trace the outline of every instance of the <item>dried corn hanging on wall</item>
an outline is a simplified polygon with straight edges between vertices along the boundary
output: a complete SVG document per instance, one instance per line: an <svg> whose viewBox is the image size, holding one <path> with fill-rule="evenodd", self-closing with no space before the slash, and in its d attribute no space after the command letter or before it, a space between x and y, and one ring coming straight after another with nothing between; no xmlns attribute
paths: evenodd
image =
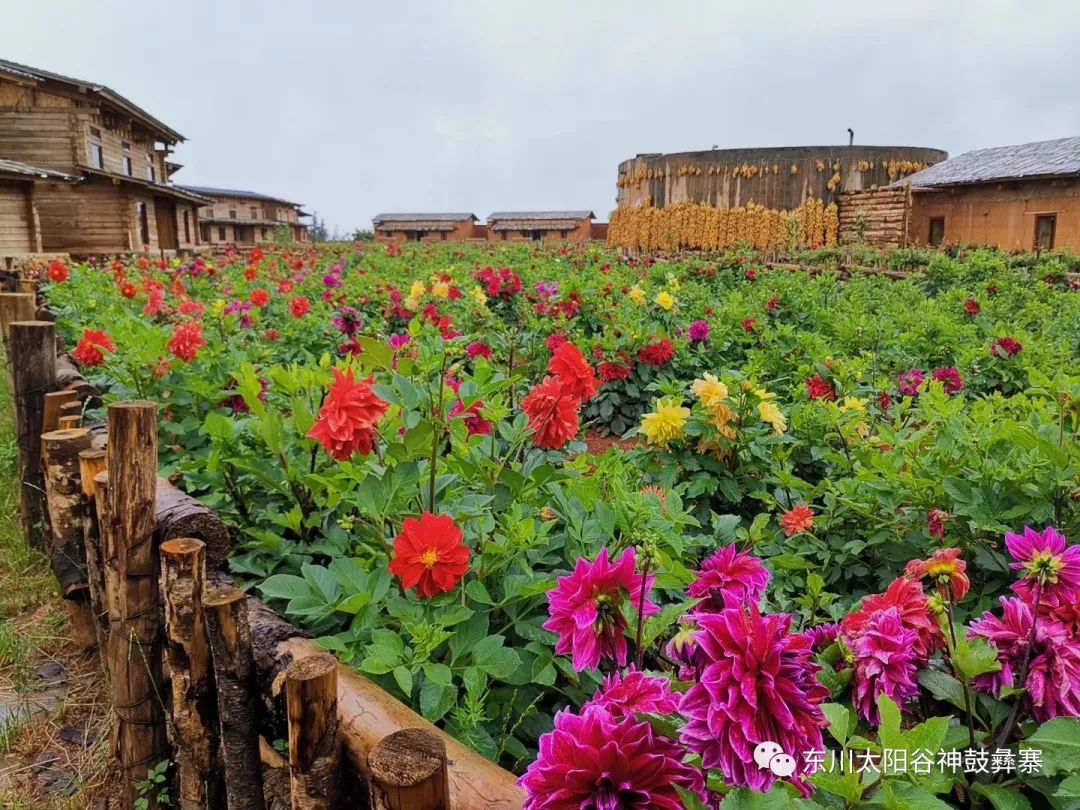
<svg viewBox="0 0 1080 810"><path fill-rule="evenodd" d="M612 212L608 230L609 246L648 251L704 250L727 249L748 245L762 251L788 250L798 247L815 247L837 245L839 224L838 209L835 203L826 207L821 199L811 198L793 211L780 211L752 203L736 208L718 208L705 204L685 202L658 209L650 205L619 209Z"/></svg>

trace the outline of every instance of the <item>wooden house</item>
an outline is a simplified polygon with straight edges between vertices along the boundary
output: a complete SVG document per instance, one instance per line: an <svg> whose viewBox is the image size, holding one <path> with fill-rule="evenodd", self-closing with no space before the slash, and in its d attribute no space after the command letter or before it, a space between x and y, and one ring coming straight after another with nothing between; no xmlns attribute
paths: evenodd
<svg viewBox="0 0 1080 810"><path fill-rule="evenodd" d="M35 186L39 183L73 184L79 179L74 176L10 160L0 159L0 257L21 255L44 252L40 221L35 203Z"/></svg>
<svg viewBox="0 0 1080 810"><path fill-rule="evenodd" d="M478 224L478 219L473 213L382 213L373 218L374 233L376 241L385 242L437 242L441 241L460 242L484 238L484 226Z"/></svg>
<svg viewBox="0 0 1080 810"><path fill-rule="evenodd" d="M308 215L300 204L250 191L186 185L179 188L207 199L207 204L199 209L200 238L204 244L249 246L273 240L279 231L286 230L292 241L305 242L309 240L308 225L300 221Z"/></svg>
<svg viewBox="0 0 1080 810"><path fill-rule="evenodd" d="M5 183L18 173L25 209L14 203L33 231L24 243L38 251L83 255L141 250L168 251L191 249L198 245L197 208L205 200L168 183L167 156L183 136L108 87L0 59L0 159L31 169L6 172ZM7 205L0 205L0 231L20 232L20 227L11 217L13 192L6 188Z"/></svg>
<svg viewBox="0 0 1080 810"><path fill-rule="evenodd" d="M592 237L592 220L596 218L593 212L585 210L569 211L495 212L488 217L488 241L537 241L546 240L580 242L589 241Z"/></svg>
<svg viewBox="0 0 1080 810"><path fill-rule="evenodd" d="M903 179L897 185L909 191L908 233L911 243L929 245L968 243L994 245L1010 250L1042 250L1066 247L1080 250L1080 136L1053 140L976 150L945 161Z"/></svg>

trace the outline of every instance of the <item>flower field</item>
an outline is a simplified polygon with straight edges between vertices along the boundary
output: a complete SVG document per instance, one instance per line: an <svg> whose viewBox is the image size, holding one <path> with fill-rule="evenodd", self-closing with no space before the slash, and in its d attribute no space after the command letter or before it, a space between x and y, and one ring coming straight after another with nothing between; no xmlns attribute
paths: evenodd
<svg viewBox="0 0 1080 810"><path fill-rule="evenodd" d="M807 254L808 271L771 270L752 251L671 262L623 259L599 247L402 248L360 244L232 253L223 259L50 266L45 291L66 346L107 399L149 399L162 403L161 468L236 527L232 574L349 664L486 756L521 774L528 808L695 808L754 801L896 808L1075 806L1080 796L1080 561L1080 503L1080 297L1062 259L981 251L918 255L923 270L902 281L878 275L840 277L836 250Z"/></svg>

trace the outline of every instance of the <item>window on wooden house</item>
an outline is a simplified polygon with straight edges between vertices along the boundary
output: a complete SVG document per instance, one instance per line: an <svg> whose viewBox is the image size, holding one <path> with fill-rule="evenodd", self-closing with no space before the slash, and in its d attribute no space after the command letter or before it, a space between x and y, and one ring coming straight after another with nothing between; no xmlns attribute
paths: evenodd
<svg viewBox="0 0 1080 810"><path fill-rule="evenodd" d="M943 244L945 235L945 221L944 217L934 217L929 220L929 232L928 243L932 246L939 246Z"/></svg>
<svg viewBox="0 0 1080 810"><path fill-rule="evenodd" d="M103 148L100 129L90 127L90 163L91 167L99 170L104 170L104 159Z"/></svg>
<svg viewBox="0 0 1080 810"><path fill-rule="evenodd" d="M223 226L218 226L218 237L219 241L226 241L226 228Z"/></svg>
<svg viewBox="0 0 1080 810"><path fill-rule="evenodd" d="M252 206L250 209L250 219L255 220L259 218L258 211L257 207Z"/></svg>
<svg viewBox="0 0 1080 810"><path fill-rule="evenodd" d="M559 235L560 239L564 240L568 239L568 237L569 231L564 229L559 231Z"/></svg>
<svg viewBox="0 0 1080 810"><path fill-rule="evenodd" d="M440 237L441 241L447 241L448 235L446 231L440 231Z"/></svg>
<svg viewBox="0 0 1080 810"><path fill-rule="evenodd" d="M1054 248L1056 226L1056 215L1037 215L1035 219L1035 232L1034 247L1036 251L1051 250Z"/></svg>
<svg viewBox="0 0 1080 810"><path fill-rule="evenodd" d="M150 244L150 238L148 212L146 202L136 202L136 210L140 244L144 249L148 249Z"/></svg>
<svg viewBox="0 0 1080 810"><path fill-rule="evenodd" d="M266 239L268 235L268 228L266 227L261 227L261 238Z"/></svg>
<svg viewBox="0 0 1080 810"><path fill-rule="evenodd" d="M156 171L154 163L154 157L151 155L147 155L147 179L151 182L156 182Z"/></svg>
<svg viewBox="0 0 1080 810"><path fill-rule="evenodd" d="M133 172L133 168L132 159L130 153L130 144L126 142L122 142L122 173L128 176L132 176Z"/></svg>
<svg viewBox="0 0 1080 810"><path fill-rule="evenodd" d="M183 212L183 221L184 239L186 243L191 243L190 222L190 212L186 208Z"/></svg>
<svg viewBox="0 0 1080 810"><path fill-rule="evenodd" d="M507 238L507 231L503 230L504 231L500 231L500 239L504 242Z"/></svg>
<svg viewBox="0 0 1080 810"><path fill-rule="evenodd" d="M237 211L234 209L229 209L229 218L232 219L236 219L237 217Z"/></svg>

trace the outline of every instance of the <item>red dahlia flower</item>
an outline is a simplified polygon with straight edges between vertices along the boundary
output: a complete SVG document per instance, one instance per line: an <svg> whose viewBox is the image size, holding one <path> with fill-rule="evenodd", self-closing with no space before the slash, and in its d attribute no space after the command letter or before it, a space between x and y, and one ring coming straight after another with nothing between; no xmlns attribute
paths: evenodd
<svg viewBox="0 0 1080 810"><path fill-rule="evenodd" d="M493 354L492 349L487 344L480 342L470 342L466 348L467 356L471 359L478 357L483 357L491 361Z"/></svg>
<svg viewBox="0 0 1080 810"><path fill-rule="evenodd" d="M599 365L599 373L600 379L604 382L612 382L624 380L630 377L632 373L632 368L619 363L609 362L604 362Z"/></svg>
<svg viewBox="0 0 1080 810"><path fill-rule="evenodd" d="M72 354L75 360L82 366L96 366L104 363L104 352L114 352L116 348L114 343L103 330L85 330L83 335Z"/></svg>
<svg viewBox="0 0 1080 810"><path fill-rule="evenodd" d="M818 373L805 380L805 386L808 396L812 399L823 399L831 401L835 401L836 397L836 393L832 383L822 378Z"/></svg>
<svg viewBox="0 0 1080 810"><path fill-rule="evenodd" d="M47 272L49 279L55 283L62 283L67 281L70 275L70 269L63 261L55 260L48 265Z"/></svg>
<svg viewBox="0 0 1080 810"><path fill-rule="evenodd" d="M1012 337L1002 337L997 339L991 344L990 353L993 357L999 358L1015 356L1021 352L1023 347L1021 343Z"/></svg>
<svg viewBox="0 0 1080 810"><path fill-rule="evenodd" d="M593 369L579 349L574 344L567 342L559 346L554 352L547 370L559 380L565 391L575 397L579 402L584 403L596 395L598 388L597 380Z"/></svg>
<svg viewBox="0 0 1080 810"><path fill-rule="evenodd" d="M135 297L137 293L137 288L132 282L126 282L121 285L120 290L122 296L127 299L131 299Z"/></svg>
<svg viewBox="0 0 1080 810"><path fill-rule="evenodd" d="M259 288L252 291L251 292L249 297L252 304L261 308L267 306L270 300L269 293L264 289Z"/></svg>
<svg viewBox="0 0 1080 810"><path fill-rule="evenodd" d="M784 513L780 520L781 526L788 537L811 532L814 527L814 514L811 508L803 504L795 507Z"/></svg>
<svg viewBox="0 0 1080 810"><path fill-rule="evenodd" d="M296 318L301 318L310 312L311 308L310 301L304 297L296 297L291 300L290 307L292 315Z"/></svg>
<svg viewBox="0 0 1080 810"><path fill-rule="evenodd" d="M665 338L647 345L639 350L638 358L641 362L658 367L666 365L675 356L675 349L674 345L670 339Z"/></svg>
<svg viewBox="0 0 1080 810"><path fill-rule="evenodd" d="M462 531L449 516L424 512L420 519L406 518L403 522L401 534L394 541L394 557L389 566L390 572L398 576L404 589L416 588L420 596L428 599L453 590L469 569L469 548L464 544Z"/></svg>
<svg viewBox="0 0 1080 810"><path fill-rule="evenodd" d="M910 579L919 579L926 577L941 588L950 587L951 597L955 602L964 599L970 588L970 582L966 574L966 562L960 558L962 551L958 548L937 549L929 560L913 560L908 563L905 570L905 576Z"/></svg>
<svg viewBox="0 0 1080 810"><path fill-rule="evenodd" d="M529 428L534 432L533 441L537 447L547 449L560 449L578 434L579 427L578 400L564 389L562 382L557 378L548 376L534 387L521 403L522 410L527 414Z"/></svg>
<svg viewBox="0 0 1080 810"><path fill-rule="evenodd" d="M199 351L207 342L203 336L201 323L195 322L190 322L177 325L168 344L169 351L178 358L186 362L190 362L196 358Z"/></svg>
<svg viewBox="0 0 1080 810"><path fill-rule="evenodd" d="M354 453L369 454L374 447L376 437L374 428L387 412L389 405L375 394L372 389L373 376L356 383L351 369L344 373L335 367L332 371L335 378L315 424L306 436L317 441L338 461L348 460Z"/></svg>

